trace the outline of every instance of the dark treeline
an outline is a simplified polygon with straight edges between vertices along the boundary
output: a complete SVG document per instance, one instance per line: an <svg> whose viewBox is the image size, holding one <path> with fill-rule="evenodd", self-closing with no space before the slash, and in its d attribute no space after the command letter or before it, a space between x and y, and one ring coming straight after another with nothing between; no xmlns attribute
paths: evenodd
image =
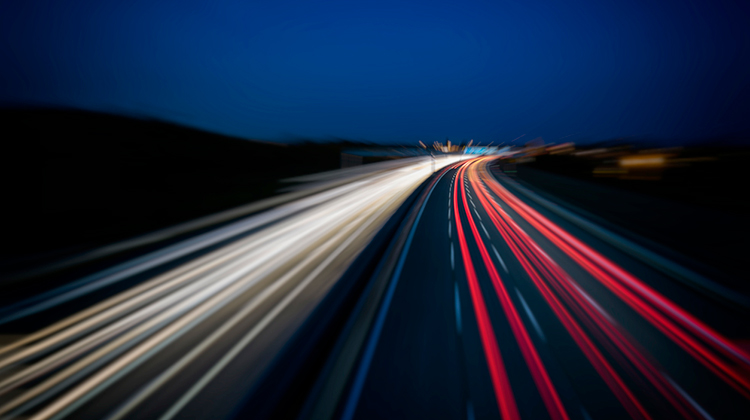
<svg viewBox="0 0 750 420"><path fill-rule="evenodd" d="M2 158L2 247L0 251L0 273L71 254L100 245L127 238L274 195L283 184L277 181L284 178L340 168L340 149L358 145L350 142L276 144L244 140L161 122L79 111L78 110L0 110L0 122L3 128Z"/></svg>

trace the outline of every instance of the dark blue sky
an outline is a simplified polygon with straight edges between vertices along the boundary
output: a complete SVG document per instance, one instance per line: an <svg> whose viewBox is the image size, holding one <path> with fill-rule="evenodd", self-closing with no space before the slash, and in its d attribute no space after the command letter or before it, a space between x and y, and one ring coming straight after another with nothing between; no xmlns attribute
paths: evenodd
<svg viewBox="0 0 750 420"><path fill-rule="evenodd" d="M147 116L243 137L272 140L337 137L384 142L404 142L472 139L485 142L540 137L550 142L635 136L682 140L749 130L750 117L750 2L684 1L588 1L568 0L520 1L297 1L85 0L3 0L0 6L0 105L59 105Z"/></svg>

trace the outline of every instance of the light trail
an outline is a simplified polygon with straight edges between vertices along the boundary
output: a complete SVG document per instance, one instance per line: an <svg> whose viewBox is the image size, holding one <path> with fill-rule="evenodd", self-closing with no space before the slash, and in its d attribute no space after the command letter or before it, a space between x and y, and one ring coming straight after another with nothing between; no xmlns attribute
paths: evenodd
<svg viewBox="0 0 750 420"><path fill-rule="evenodd" d="M541 249L534 243L530 241L521 241L518 236L528 237L521 229L512 230L505 226L504 220L498 217L497 210L502 211L499 207L495 208L488 201L485 193L481 187L475 189L480 195L482 204L488 212L493 223L540 292L589 361L632 417L637 418L650 418L643 407L638 401L612 366L598 349L555 294L543 280L542 273L533 267L533 263L529 255L533 253L532 249L541 253ZM526 250L522 250L519 246L520 244L527 245Z"/></svg>
<svg viewBox="0 0 750 420"><path fill-rule="evenodd" d="M112 276L80 284L46 300L37 300L13 313L6 313L6 320L16 319L46 310L165 261L164 256L185 255L184 247L192 249L206 241L212 243L249 230L249 235L149 280L0 349L0 371L7 371L0 381L0 396L6 395L0 408L2 418L21 416L38 419L61 418L69 415L159 354L200 329L211 333L191 352L185 353L173 363L141 374L149 385L136 394L121 396L128 403L112 414L116 418L124 416L185 369L192 369L196 359L217 360L165 415L169 417L179 411L259 334L273 334L285 337L301 323L315 306L315 300L337 280L331 273L342 273L389 216L434 171L431 159L420 159L408 165L352 182L232 224L218 233L211 232L181 248L155 256L158 261L142 261ZM244 339L234 335L234 331L250 316L259 319ZM235 346L215 355L213 349L220 340L234 341ZM459 161L462 156L437 160L437 168ZM260 349L252 348L256 352L276 352L276 348ZM307 303L290 305L301 300Z"/></svg>
<svg viewBox="0 0 750 420"><path fill-rule="evenodd" d="M657 374L657 369L640 350L636 348L631 338L627 338L625 332L616 328L612 319L601 307L575 284L568 274L563 271L547 254L542 253L536 244L522 231L518 225L514 224L508 215L501 210L495 214L500 214L504 220L500 220L501 228L519 245L524 255L519 258L525 258L525 267L534 267L532 272L526 271L529 275L536 279L542 278L547 280L557 294L577 316L604 346L611 355L619 356L620 352L624 353L628 361L634 365L670 402L686 418L694 417L695 413L685 410L685 401L681 401L680 397L675 398L675 390L665 386L664 378ZM631 392L619 386L612 391L628 397L622 401L629 404L636 402ZM627 366L620 357L620 366ZM609 368L600 372L608 372ZM609 382L616 384L621 381Z"/></svg>
<svg viewBox="0 0 750 420"><path fill-rule="evenodd" d="M379 373L356 383L362 394L362 407L347 406L347 418L426 412L435 413L464 407L482 407L482 417L494 415L506 419L549 415L551 419L590 418L589 413L599 416L625 416L637 419L666 418L708 419L728 415L724 402L741 406L748 403L721 380L741 391L728 372L742 378L743 372L736 368L744 356L734 343L709 329L698 320L601 255L541 215L509 192L486 168L490 158L478 158L456 165L453 176L435 188L440 198L419 204L434 225L409 228L416 244L449 257L442 263L440 256L425 267L425 251L398 255L399 263L405 262L412 277L403 279L404 287L388 289L401 297L394 299L382 347L368 346L367 359ZM717 358L697 360L713 370L708 370L692 360L691 347ZM441 372L430 369L424 360L431 357L448 366ZM424 381L441 376L457 381L456 387ZM716 384L727 401L711 402ZM448 236L445 232L444 195L448 195ZM422 399L423 394L442 399L439 405L435 399ZM351 352L341 358L362 358ZM661 328L650 328L656 322L663 322ZM671 345L682 338L683 346ZM465 280L468 289L459 289ZM451 314L451 323L442 322ZM697 378L709 379L698 384Z"/></svg>
<svg viewBox="0 0 750 420"><path fill-rule="evenodd" d="M489 174L487 167L488 161L480 159L464 165L458 178L466 180L491 221L544 299L589 361L633 418L647 418L651 416L608 359L609 357L638 384L642 392L649 386L658 395L683 418L702 418L711 417L675 382L669 378L653 357L605 310L532 239L501 206L500 202L507 205L566 254L666 336L747 398L746 390L748 366L746 354L733 343L672 302L547 219L514 196ZM468 204L464 203L466 215L472 225L477 247L502 303L504 291L496 269L483 243L483 239L474 225ZM511 324L517 315L508 306L506 316ZM517 334L516 339L521 347L525 338ZM496 195L500 201L491 196L490 191Z"/></svg>
<svg viewBox="0 0 750 420"><path fill-rule="evenodd" d="M514 396L510 387L510 383L504 366L497 341L476 274L470 255L462 224L458 215L458 194L457 189L453 196L453 208L456 215L456 229L470 293L480 333L483 348L490 373L498 407L503 419L510 420L520 419ZM462 186L462 199L465 205L465 192L462 174L467 169L465 164L459 170L459 180L458 184Z"/></svg>
<svg viewBox="0 0 750 420"><path fill-rule="evenodd" d="M489 175L484 167L482 178L492 191L529 223L605 286L679 346L746 397L750 399L750 356L734 343L668 299L622 268L576 238L569 234L513 195Z"/></svg>
<svg viewBox="0 0 750 420"><path fill-rule="evenodd" d="M517 311L495 266L473 219L465 198L466 187L462 185L461 191L464 210L472 233L486 268L517 342L547 409L552 419L560 420L569 418L542 362ZM465 167L460 174L461 178L467 176Z"/></svg>
<svg viewBox="0 0 750 420"><path fill-rule="evenodd" d="M424 251L408 253L429 241L439 241L446 258L428 268L438 281L450 280L450 335L432 332L443 339L466 343L490 376L466 374L469 391L459 402L472 417L475 408L497 410L503 419L518 419L535 409L527 405L533 400L555 420L579 417L582 403L569 387L582 381L573 370L584 368L599 385L598 394L632 418L676 417L700 419L723 413L699 392L702 384L689 383L651 342L632 326L647 327L648 336L678 352L680 359L719 379L712 383L741 398L750 398L750 355L735 342L722 334L519 199L488 171L489 158L467 159L459 156L437 160L440 176L432 177L404 232L405 249L388 256L395 269L382 297L372 297L373 319L361 332L365 346L346 355L353 369L340 380L342 398L332 399L344 418L357 418L359 399L372 404L370 377L367 373L381 348L398 349L399 332L389 334L387 345L378 347L390 313L411 317L410 309L398 304L396 283L405 264L411 277L424 267ZM92 412L112 420L144 416L167 419L192 415L192 409L205 406L213 386L231 388L233 373L257 380L391 214L434 172L429 158L374 173L228 225L104 273L0 311L0 325L75 302L82 297L222 241L227 243L0 348L0 418L57 419ZM233 372L232 365L249 359L253 368ZM417 308L437 311L439 301ZM516 385L528 386L532 395L522 395ZM471 389L477 382L487 389L477 394ZM469 293L459 293L464 274ZM566 355L550 354L564 343ZM448 192L447 237L444 195ZM118 385L131 381L130 386L120 393ZM528 372L528 381L511 373ZM603 292L612 301L596 300ZM518 360L520 367L505 364Z"/></svg>

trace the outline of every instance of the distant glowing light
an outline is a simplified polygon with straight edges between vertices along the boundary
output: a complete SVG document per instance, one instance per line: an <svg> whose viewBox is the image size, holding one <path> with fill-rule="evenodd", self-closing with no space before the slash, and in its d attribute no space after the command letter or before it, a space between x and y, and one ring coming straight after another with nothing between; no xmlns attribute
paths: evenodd
<svg viewBox="0 0 750 420"><path fill-rule="evenodd" d="M639 155L637 156L632 156L624 157L619 160L620 167L657 167L664 166L666 162L666 159L664 155Z"/></svg>

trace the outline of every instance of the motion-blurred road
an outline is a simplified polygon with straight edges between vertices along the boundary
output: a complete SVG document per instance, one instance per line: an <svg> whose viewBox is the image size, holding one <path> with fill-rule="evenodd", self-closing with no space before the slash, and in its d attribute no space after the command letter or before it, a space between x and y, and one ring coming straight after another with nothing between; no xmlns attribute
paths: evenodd
<svg viewBox="0 0 750 420"><path fill-rule="evenodd" d="M588 231L573 223L563 210L552 211L522 197L530 191L501 175L491 173L489 159L481 158L455 166L444 173L424 205L422 217L413 228L411 246L403 251L403 267L393 278L389 292L380 307L381 317L371 330L363 354L355 369L349 390L342 394L337 414L344 418L508 418L742 418L750 407L750 359L736 338L747 337L747 323L720 299L709 299L709 291L696 292L696 285L664 275L675 267L659 267L621 251L616 240L601 240L608 233L588 224Z"/></svg>
<svg viewBox="0 0 750 420"><path fill-rule="evenodd" d="M242 220L95 276L3 309L0 313L0 322L7 324L49 311L70 302L81 302L82 297L200 249L215 249L30 334L18 338L0 349L1 417L31 416L35 418L129 418L193 416L208 418L227 417L269 363L385 221L435 169L463 158L448 157L439 159L419 158L397 168L364 177Z"/></svg>
<svg viewBox="0 0 750 420"><path fill-rule="evenodd" d="M750 356L741 339L748 337L745 304L716 285L549 202L492 169L492 158L452 155L435 159L418 158L396 168L373 173L243 219L88 278L0 310L0 326L17 324L30 316L49 320L43 328L10 339L0 350L0 418L211 418L278 417L363 419L426 418L739 418L750 409ZM339 296L348 304L336 304L337 285L348 280L360 285ZM86 299L92 292L127 284L102 299ZM387 226L392 230L375 253L377 231ZM51 319L60 307L77 308L59 319ZM151 269L164 266L157 276L147 276Z"/></svg>

